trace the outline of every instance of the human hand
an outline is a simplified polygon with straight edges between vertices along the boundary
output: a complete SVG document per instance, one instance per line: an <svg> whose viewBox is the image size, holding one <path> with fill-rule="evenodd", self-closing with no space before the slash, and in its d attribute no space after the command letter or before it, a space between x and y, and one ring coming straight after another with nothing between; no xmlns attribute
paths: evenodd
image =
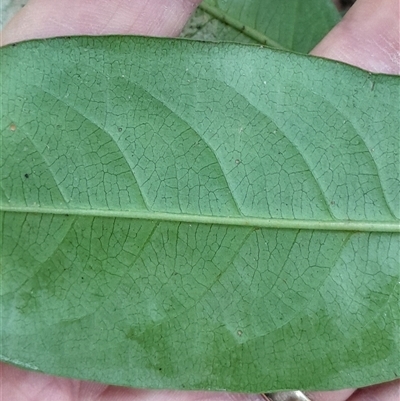
<svg viewBox="0 0 400 401"><path fill-rule="evenodd" d="M159 36L176 36L200 0L113 0L72 0L55 2L51 0L31 0L25 8L11 21L2 34L2 45L34 38L79 35L136 34ZM379 2L371 0L359 0L346 17L314 50L313 54L336 59L376 72L393 73L400 73L399 32L399 11L398 0L383 0ZM44 401L48 400L77 401L83 400L116 401L174 400L179 401L203 400L218 401L228 400L243 401L255 401L264 399L259 395L232 394L228 393L159 391L131 389L53 377L33 372L23 371L11 366L3 364L0 371L1 383L1 395L8 401ZM309 395L313 401L359 401L372 399L386 401L398 400L399 394L399 382L393 382L360 390L352 389L326 393L314 393Z"/></svg>

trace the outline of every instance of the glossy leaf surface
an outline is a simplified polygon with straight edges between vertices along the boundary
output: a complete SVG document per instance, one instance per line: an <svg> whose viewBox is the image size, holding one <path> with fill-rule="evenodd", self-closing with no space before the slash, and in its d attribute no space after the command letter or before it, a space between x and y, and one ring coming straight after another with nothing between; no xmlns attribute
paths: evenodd
<svg viewBox="0 0 400 401"><path fill-rule="evenodd" d="M302 53L308 53L340 20L340 15L331 0L287 0L283 1L267 0L204 0L187 25L183 33L184 37L200 40L217 41L227 41L245 43L266 44L276 48L287 49Z"/></svg>
<svg viewBox="0 0 400 401"><path fill-rule="evenodd" d="M1 49L2 220L1 351L3 361L54 374L139 387L195 389L222 389L256 392L293 388L322 389L361 386L398 377L399 161L398 127L399 121L399 77L373 75L339 63L251 46L128 37L58 39L29 42Z"/></svg>

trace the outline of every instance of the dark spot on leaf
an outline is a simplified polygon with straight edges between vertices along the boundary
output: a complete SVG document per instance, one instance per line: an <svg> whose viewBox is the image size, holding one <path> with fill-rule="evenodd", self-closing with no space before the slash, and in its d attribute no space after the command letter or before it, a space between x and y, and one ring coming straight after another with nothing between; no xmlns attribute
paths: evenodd
<svg viewBox="0 0 400 401"><path fill-rule="evenodd" d="M122 132L122 128L120 126L118 129L119 132Z"/></svg>
<svg viewBox="0 0 400 401"><path fill-rule="evenodd" d="M29 178L29 174L27 173L25 173L24 176L27 180Z"/></svg>
<svg viewBox="0 0 400 401"><path fill-rule="evenodd" d="M131 328L126 335L127 339L133 340L135 337L135 332L134 328Z"/></svg>
<svg viewBox="0 0 400 401"><path fill-rule="evenodd" d="M160 367L159 370L160 371L163 369Z"/></svg>

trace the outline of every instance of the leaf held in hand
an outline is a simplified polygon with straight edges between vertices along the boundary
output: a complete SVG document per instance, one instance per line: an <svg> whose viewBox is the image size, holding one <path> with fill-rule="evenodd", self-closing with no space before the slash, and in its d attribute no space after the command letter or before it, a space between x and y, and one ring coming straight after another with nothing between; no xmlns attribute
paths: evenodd
<svg viewBox="0 0 400 401"><path fill-rule="evenodd" d="M92 38L85 37L28 42L1 49L1 115L1 186L2 243L1 328L2 360L57 375L139 387L228 390L258 392L292 388L329 389L365 385L398 377L399 161L399 77L375 75L335 62L244 45L199 43L179 40L124 37Z"/></svg>

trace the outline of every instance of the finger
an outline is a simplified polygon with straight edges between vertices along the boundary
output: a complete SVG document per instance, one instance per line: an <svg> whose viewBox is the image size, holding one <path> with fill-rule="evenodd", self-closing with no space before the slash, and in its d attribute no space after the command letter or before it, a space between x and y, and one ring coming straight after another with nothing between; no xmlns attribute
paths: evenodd
<svg viewBox="0 0 400 401"><path fill-rule="evenodd" d="M174 36L178 35L190 16L201 0L62 0L58 1L50 0L31 0L7 25L3 31L0 43L4 45L24 40L59 36L90 35L130 34L158 36Z"/></svg>
<svg viewBox="0 0 400 401"><path fill-rule="evenodd" d="M400 380L396 380L391 382L368 387L357 391L350 397L348 401L399 401L400 397Z"/></svg>
<svg viewBox="0 0 400 401"><path fill-rule="evenodd" d="M315 392L307 393L307 395L311 401L345 401L354 393L355 389L344 389L346 390L330 391Z"/></svg>
<svg viewBox="0 0 400 401"><path fill-rule="evenodd" d="M99 396L107 389L106 385L92 383L88 383L81 385L80 381L70 379L60 378L17 368L11 365L0 363L0 380L1 384L0 399L2 395L6 401L37 401L35 400L47 401L55 400L62 401L82 401L80 400L90 401L94 400Z"/></svg>
<svg viewBox="0 0 400 401"><path fill-rule="evenodd" d="M0 393L9 401L51 401L55 400L62 401L263 401L262 396L257 394L248 394L217 392L193 391L189 392L166 390L161 391L137 389L117 386L109 386L102 384L50 376L45 374L23 370L7 364L0 363L1 390Z"/></svg>
<svg viewBox="0 0 400 401"><path fill-rule="evenodd" d="M312 54L345 62L373 72L378 72L392 74L400 74L400 5L398 0L358 0L345 16L343 20L313 49Z"/></svg>

